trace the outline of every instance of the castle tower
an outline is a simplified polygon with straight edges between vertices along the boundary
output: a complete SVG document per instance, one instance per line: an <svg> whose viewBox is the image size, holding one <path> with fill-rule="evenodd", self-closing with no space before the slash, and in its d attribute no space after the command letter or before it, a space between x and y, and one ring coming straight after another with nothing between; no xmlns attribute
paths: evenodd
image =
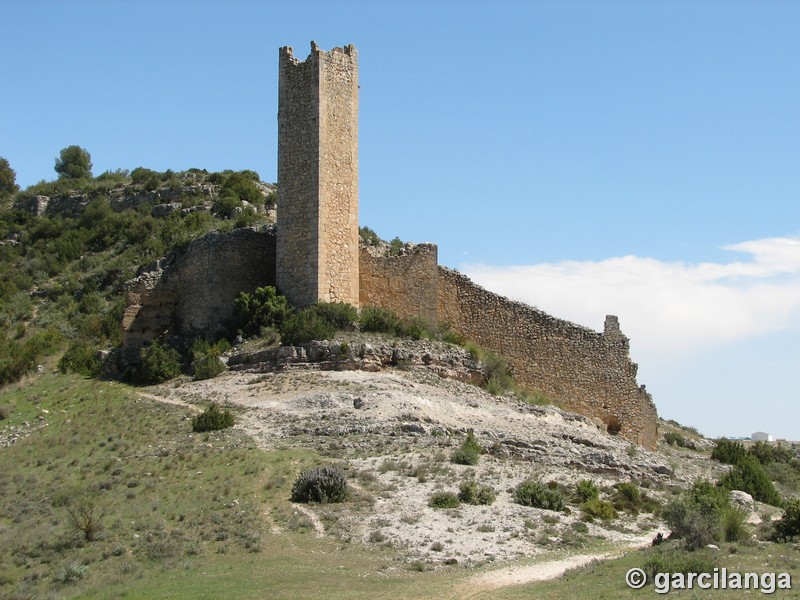
<svg viewBox="0 0 800 600"><path fill-rule="evenodd" d="M281 47L279 53L278 163L278 182L276 268L276 286L296 306L305 306L321 301L343 301L359 307L358 172L358 75L357 52L353 45L324 52L311 41L311 53L303 63L294 57L292 47Z"/></svg>

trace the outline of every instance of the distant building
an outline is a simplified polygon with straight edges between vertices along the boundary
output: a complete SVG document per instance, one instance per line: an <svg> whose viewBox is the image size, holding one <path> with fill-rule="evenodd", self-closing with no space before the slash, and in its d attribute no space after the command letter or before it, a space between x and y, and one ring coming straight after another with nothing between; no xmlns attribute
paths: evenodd
<svg viewBox="0 0 800 600"><path fill-rule="evenodd" d="M771 442L774 441L774 436L765 432L755 432L751 434L750 439L753 441Z"/></svg>

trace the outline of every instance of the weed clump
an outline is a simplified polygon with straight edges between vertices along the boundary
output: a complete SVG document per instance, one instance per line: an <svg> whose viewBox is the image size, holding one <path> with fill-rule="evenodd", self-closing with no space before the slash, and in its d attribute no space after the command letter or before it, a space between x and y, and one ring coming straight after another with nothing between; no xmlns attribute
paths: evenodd
<svg viewBox="0 0 800 600"><path fill-rule="evenodd" d="M429 499L429 506L433 508L455 508L459 507L461 503L458 496L452 492L436 492L431 495Z"/></svg>
<svg viewBox="0 0 800 600"><path fill-rule="evenodd" d="M576 486L576 495L581 502L585 502L599 498L600 491L593 482L589 480L580 480Z"/></svg>
<svg viewBox="0 0 800 600"><path fill-rule="evenodd" d="M556 511L560 511L564 509L564 501L562 493L557 489L551 489L535 479L528 479L517 485L513 492L514 500L520 505Z"/></svg>
<svg viewBox="0 0 800 600"><path fill-rule="evenodd" d="M192 428L194 432L204 432L224 429L233 426L235 421L234 415L229 409L221 410L219 406L216 402L212 402L204 412L192 418Z"/></svg>
<svg viewBox="0 0 800 600"><path fill-rule="evenodd" d="M336 503L345 501L348 492L345 474L340 469L330 466L324 466L302 472L295 481L292 487L291 501L306 503L312 502L321 503Z"/></svg>
<svg viewBox="0 0 800 600"><path fill-rule="evenodd" d="M616 519L618 515L613 505L609 502L597 498L593 498L584 502L581 506L581 510L590 518L599 518L605 521Z"/></svg>
<svg viewBox="0 0 800 600"><path fill-rule="evenodd" d="M490 486L479 486L474 480L463 483L460 487L458 497L461 502L473 505L490 505L496 500L496 491Z"/></svg>
<svg viewBox="0 0 800 600"><path fill-rule="evenodd" d="M464 465L476 465L482 449L474 435L474 431L470 430L469 431L466 438L462 443L459 448L455 450L451 456L451 462Z"/></svg>

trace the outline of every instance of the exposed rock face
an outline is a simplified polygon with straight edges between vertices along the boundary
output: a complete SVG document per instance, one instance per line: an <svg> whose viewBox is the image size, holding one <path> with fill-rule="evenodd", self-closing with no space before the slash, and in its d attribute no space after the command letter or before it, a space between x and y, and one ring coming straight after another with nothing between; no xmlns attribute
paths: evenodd
<svg viewBox="0 0 800 600"><path fill-rule="evenodd" d="M290 370L359 370L376 372L388 367L398 367L403 368L422 367L441 377L480 385L486 378L484 367L462 348L437 342L417 342L403 341L391 343L384 340L371 339L357 342L333 341L312 342L299 346L284 346L251 353L235 353L227 360L230 369L263 372L278 372Z"/></svg>

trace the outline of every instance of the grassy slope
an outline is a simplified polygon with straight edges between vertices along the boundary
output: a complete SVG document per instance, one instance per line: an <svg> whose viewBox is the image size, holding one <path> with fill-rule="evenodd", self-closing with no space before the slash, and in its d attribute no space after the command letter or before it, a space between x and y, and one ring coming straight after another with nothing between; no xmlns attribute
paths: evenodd
<svg viewBox="0 0 800 600"><path fill-rule="evenodd" d="M623 576L630 567L641 566L646 557L639 551L621 559L580 569L557 581L486 591L475 589L466 580L475 573L458 566L435 572L417 572L401 564L392 549L350 541L314 538L306 517L294 511L287 499L295 473L320 461L318 455L287 449L264 452L234 429L211 434L192 434L186 409L138 398L135 390L125 385L57 375L39 375L0 394L0 405L11 409L3 425L41 424L40 415L48 425L7 448L0 448L0 594L4 597L93 598L401 598L411 597L546 598L618 598L653 593L652 588L637 592L626 589ZM714 562L732 569L793 571L797 578L798 550L785 544L740 548L732 555L725 546ZM67 507L87 498L104 511L103 530L96 541L86 542L68 521ZM62 583L65 566L87 565L84 578ZM714 594L718 598L740 597L741 593Z"/></svg>

